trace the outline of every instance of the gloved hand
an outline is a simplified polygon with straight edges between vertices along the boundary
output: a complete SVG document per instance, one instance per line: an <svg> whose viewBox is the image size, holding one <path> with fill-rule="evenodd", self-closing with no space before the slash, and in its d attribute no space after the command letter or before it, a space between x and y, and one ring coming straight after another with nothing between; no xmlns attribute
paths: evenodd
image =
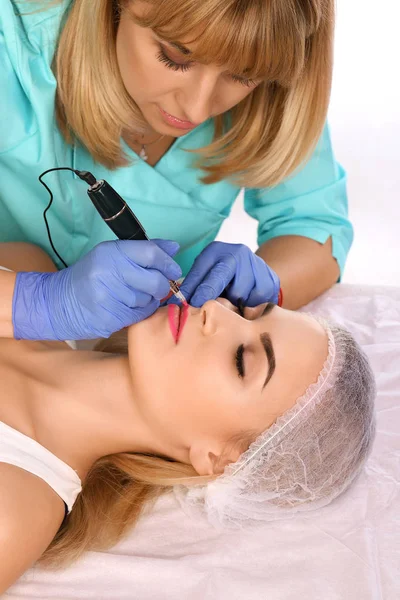
<svg viewBox="0 0 400 600"><path fill-rule="evenodd" d="M196 258L180 289L187 300L192 306L199 307L209 300L218 298L225 289L224 296L231 302L236 305L239 298L248 306L256 306L266 302L278 303L278 298L280 287L280 281L278 275L266 264L264 260L256 255L246 246L242 244L232 244L221 242L211 242ZM176 298L172 297L168 303L176 303Z"/></svg>
<svg viewBox="0 0 400 600"><path fill-rule="evenodd" d="M160 306L160 300L169 293L169 279L178 279L182 273L178 264L171 258L180 248L176 242L167 240L123 241L117 240L99 244L75 264L59 272L53 273L17 273L13 299L13 317L14 335L16 339L43 340L74 340L107 337L114 332L148 317Z"/></svg>

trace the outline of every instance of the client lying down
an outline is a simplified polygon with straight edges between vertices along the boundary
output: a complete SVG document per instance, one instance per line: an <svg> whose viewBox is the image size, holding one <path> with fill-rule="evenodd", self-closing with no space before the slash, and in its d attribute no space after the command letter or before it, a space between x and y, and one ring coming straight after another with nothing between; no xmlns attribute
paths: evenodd
<svg viewBox="0 0 400 600"><path fill-rule="evenodd" d="M0 489L1 537L7 548L3 558L0 592L8 586L39 557L45 565L64 565L90 549L105 549L119 540L137 521L142 510L163 493L173 490L185 510L202 513L217 527L245 526L325 505L345 490L362 468L371 447L374 430L374 380L365 355L349 333L331 323L269 304L260 318L254 318L254 309L235 306L220 298L199 308L191 307L176 344L173 308L162 307L151 317L100 343L96 351L73 351L66 343L0 340ZM48 259L38 258L36 265L9 264L0 253L0 265L14 269L49 270Z"/></svg>

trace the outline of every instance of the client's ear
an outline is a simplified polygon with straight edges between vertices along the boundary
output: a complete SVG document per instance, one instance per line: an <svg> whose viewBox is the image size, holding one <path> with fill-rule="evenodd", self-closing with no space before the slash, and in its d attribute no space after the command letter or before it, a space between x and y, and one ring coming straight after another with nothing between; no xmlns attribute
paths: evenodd
<svg viewBox="0 0 400 600"><path fill-rule="evenodd" d="M211 452L209 453L210 461L212 461L213 467L213 474L219 475L222 474L226 466L236 461L236 459L235 459L227 457L216 456Z"/></svg>
<svg viewBox="0 0 400 600"><path fill-rule="evenodd" d="M210 444L203 443L198 445L194 444L191 447L189 453L189 458L193 467L199 475L219 475L223 473L225 467L238 459L240 452L236 453L235 456L223 454L223 445L219 449L217 445L213 445L212 450L210 450Z"/></svg>

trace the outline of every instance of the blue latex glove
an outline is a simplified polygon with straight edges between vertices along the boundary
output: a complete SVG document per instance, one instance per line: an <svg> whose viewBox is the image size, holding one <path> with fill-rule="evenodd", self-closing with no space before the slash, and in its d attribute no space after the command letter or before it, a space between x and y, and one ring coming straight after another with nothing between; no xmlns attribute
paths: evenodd
<svg viewBox="0 0 400 600"><path fill-rule="evenodd" d="M170 292L169 279L178 279L182 273L178 264L171 258L180 248L176 242L165 240L143 241L122 241L116 240L100 244L72 266L55 273L18 273L13 296L13 317L14 335L16 339L45 340L74 340L107 337L114 332L148 317L159 307L160 301Z"/></svg>
<svg viewBox="0 0 400 600"><path fill-rule="evenodd" d="M221 242L211 242L196 258L180 289L187 300L192 306L199 307L209 300L218 298L225 289L224 296L235 305L240 298L246 306L257 306L266 302L272 302L277 304L280 287L280 281L278 275L266 264L264 260L256 255L246 246L242 244L232 244ZM176 298L172 297L168 303L176 303Z"/></svg>

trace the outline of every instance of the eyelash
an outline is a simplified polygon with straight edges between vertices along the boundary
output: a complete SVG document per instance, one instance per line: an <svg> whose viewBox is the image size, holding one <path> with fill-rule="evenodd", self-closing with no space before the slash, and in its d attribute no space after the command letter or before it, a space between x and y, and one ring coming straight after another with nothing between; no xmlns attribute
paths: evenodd
<svg viewBox="0 0 400 600"><path fill-rule="evenodd" d="M184 72L188 71L193 63L192 61L180 64L170 59L165 53L161 45L160 50L157 55L157 59L161 62L165 64L169 68L175 71L179 71ZM234 75L231 75L231 77L234 81L242 84L247 87L251 87L257 83L251 79L244 79Z"/></svg>
<svg viewBox="0 0 400 600"><path fill-rule="evenodd" d="M236 352L235 363L236 361L236 366L238 373L239 377L242 378L244 377L244 363L243 359L244 351L244 346L242 343L238 348Z"/></svg>
<svg viewBox="0 0 400 600"><path fill-rule="evenodd" d="M244 378L244 364L243 357L245 349L242 343L238 348L236 352L235 359L236 367L240 378ZM237 303L238 314L244 318L244 304L239 300Z"/></svg>
<svg viewBox="0 0 400 600"><path fill-rule="evenodd" d="M191 63L190 61L186 63L180 64L173 61L166 55L161 46L160 45L160 50L158 54L157 55L157 59L161 62L166 64L168 68L169 68L175 71L180 71L184 72L190 69Z"/></svg>

